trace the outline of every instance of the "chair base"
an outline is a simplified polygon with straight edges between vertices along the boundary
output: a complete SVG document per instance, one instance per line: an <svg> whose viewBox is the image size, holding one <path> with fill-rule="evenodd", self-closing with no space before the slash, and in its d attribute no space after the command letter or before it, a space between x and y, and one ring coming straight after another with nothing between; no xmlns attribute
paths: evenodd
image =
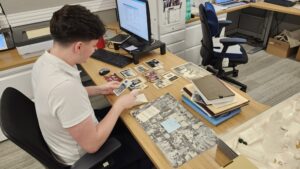
<svg viewBox="0 0 300 169"><path fill-rule="evenodd" d="M233 66L233 70L231 71L226 72L222 69L220 70L216 70L208 66L207 69L209 71L215 75L219 78L236 85L239 86L241 91L246 92L247 88L247 85L244 84L232 78L231 78L227 76L232 74L233 77L237 77L238 75L238 70L236 70Z"/></svg>

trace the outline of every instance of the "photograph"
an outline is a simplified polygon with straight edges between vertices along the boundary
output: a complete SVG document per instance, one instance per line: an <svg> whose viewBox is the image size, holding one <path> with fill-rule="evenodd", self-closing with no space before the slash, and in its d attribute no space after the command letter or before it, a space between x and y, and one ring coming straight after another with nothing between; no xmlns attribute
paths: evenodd
<svg viewBox="0 0 300 169"><path fill-rule="evenodd" d="M197 65L193 63L189 62L182 65L172 68L173 71L180 76L185 78L189 80L200 77L203 77L207 75L210 75L211 73Z"/></svg>
<svg viewBox="0 0 300 169"><path fill-rule="evenodd" d="M106 76L104 76L104 77L107 82L114 81L122 82L123 79L120 77L115 73L114 74Z"/></svg>
<svg viewBox="0 0 300 169"><path fill-rule="evenodd" d="M121 83L121 85L117 88L113 90L114 94L117 96L121 95L121 93L123 93L125 91L126 87L127 87L125 83Z"/></svg>
<svg viewBox="0 0 300 169"><path fill-rule="evenodd" d="M140 73L144 73L150 69L148 68L143 65L139 65L133 68L135 69L135 70Z"/></svg>
<svg viewBox="0 0 300 169"><path fill-rule="evenodd" d="M131 78L136 76L137 74L134 72L135 71L130 68L128 69L123 70L119 73L125 78Z"/></svg>
<svg viewBox="0 0 300 169"><path fill-rule="evenodd" d="M146 65L155 70L157 70L163 68L163 66L161 62L159 60L155 59L151 59L151 60L145 62Z"/></svg>
<svg viewBox="0 0 300 169"><path fill-rule="evenodd" d="M172 82L171 82L167 79L159 79L158 81L157 79L153 85L158 89L166 87L172 84Z"/></svg>
<svg viewBox="0 0 300 169"><path fill-rule="evenodd" d="M129 82L127 86L130 91L135 89L139 89L141 90L147 88L145 87L149 87L145 84L146 80L141 77L139 77L129 80Z"/></svg>
<svg viewBox="0 0 300 169"><path fill-rule="evenodd" d="M144 75L147 80L148 81L152 83L156 82L155 81L159 79L159 75L154 71L153 70L151 71L145 72Z"/></svg>
<svg viewBox="0 0 300 169"><path fill-rule="evenodd" d="M172 72L168 72L164 74L163 77L163 78L167 79L172 82L173 81L174 81L179 78L179 77Z"/></svg>

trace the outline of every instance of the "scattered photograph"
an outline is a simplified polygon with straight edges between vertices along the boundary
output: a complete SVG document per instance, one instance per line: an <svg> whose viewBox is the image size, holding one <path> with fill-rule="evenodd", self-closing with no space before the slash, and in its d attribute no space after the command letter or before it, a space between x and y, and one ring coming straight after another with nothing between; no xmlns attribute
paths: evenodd
<svg viewBox="0 0 300 169"><path fill-rule="evenodd" d="M140 73L144 73L148 71L150 69L148 68L143 65L139 65L133 68L135 69L135 70Z"/></svg>
<svg viewBox="0 0 300 169"><path fill-rule="evenodd" d="M145 79L141 78L142 77L138 77L130 80L127 81L129 81L127 86L130 91L135 89L139 89L141 90L147 88L145 87L149 87L144 83L146 82Z"/></svg>
<svg viewBox="0 0 300 169"><path fill-rule="evenodd" d="M172 82L173 81L174 81L180 77L178 76L172 72L168 72L164 74L163 77L165 79L167 79Z"/></svg>
<svg viewBox="0 0 300 169"><path fill-rule="evenodd" d="M153 85L158 89L160 89L168 86L172 84L168 79L158 79L158 81L157 79Z"/></svg>
<svg viewBox="0 0 300 169"><path fill-rule="evenodd" d="M144 75L147 80L148 81L152 83L153 83L160 78L159 77L159 76L155 71L151 70L152 71L145 72Z"/></svg>
<svg viewBox="0 0 300 169"><path fill-rule="evenodd" d="M133 71L130 67L129 69L126 69L120 72L121 75L125 78L131 78L136 76L137 75L134 71L134 69Z"/></svg>
<svg viewBox="0 0 300 169"><path fill-rule="evenodd" d="M113 90L114 94L117 96L119 96L125 91L126 87L127 87L125 83L123 83L125 82L121 83L119 87Z"/></svg>
<svg viewBox="0 0 300 169"><path fill-rule="evenodd" d="M106 76L104 76L104 77L107 82L114 81L122 82L123 79L120 77L115 73L114 74Z"/></svg>
<svg viewBox="0 0 300 169"><path fill-rule="evenodd" d="M146 64L147 65L151 68L155 70L157 70L163 68L163 66L161 62L159 60L155 59L151 59L151 60L145 62Z"/></svg>
<svg viewBox="0 0 300 169"><path fill-rule="evenodd" d="M211 73L197 65L193 63L189 62L182 65L172 68L173 71L180 76L184 77L185 78L190 80L196 78L203 77L207 75L210 75Z"/></svg>

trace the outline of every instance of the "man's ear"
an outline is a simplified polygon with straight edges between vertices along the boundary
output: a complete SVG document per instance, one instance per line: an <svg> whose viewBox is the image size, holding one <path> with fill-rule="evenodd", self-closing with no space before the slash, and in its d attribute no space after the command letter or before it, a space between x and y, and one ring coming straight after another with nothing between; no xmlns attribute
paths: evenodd
<svg viewBox="0 0 300 169"><path fill-rule="evenodd" d="M80 51L82 47L82 42L78 41L79 42L76 42L72 45L75 45L73 47L74 53L80 53Z"/></svg>

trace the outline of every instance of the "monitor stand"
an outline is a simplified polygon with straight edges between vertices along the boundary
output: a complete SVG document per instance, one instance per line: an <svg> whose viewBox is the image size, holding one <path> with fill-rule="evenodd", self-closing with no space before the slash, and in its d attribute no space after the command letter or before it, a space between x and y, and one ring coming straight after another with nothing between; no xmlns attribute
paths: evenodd
<svg viewBox="0 0 300 169"><path fill-rule="evenodd" d="M134 64L138 64L139 62L139 58L143 55L148 53L153 50L160 48L160 54L163 55L166 53L166 44L158 40L152 40L152 42L151 43L141 42L136 39L137 38L131 37L130 38L121 44L114 44L115 51L116 49L117 51L120 47L121 48L126 51L130 54L132 55ZM138 48L135 50L128 50L127 47L132 46L132 45Z"/></svg>

